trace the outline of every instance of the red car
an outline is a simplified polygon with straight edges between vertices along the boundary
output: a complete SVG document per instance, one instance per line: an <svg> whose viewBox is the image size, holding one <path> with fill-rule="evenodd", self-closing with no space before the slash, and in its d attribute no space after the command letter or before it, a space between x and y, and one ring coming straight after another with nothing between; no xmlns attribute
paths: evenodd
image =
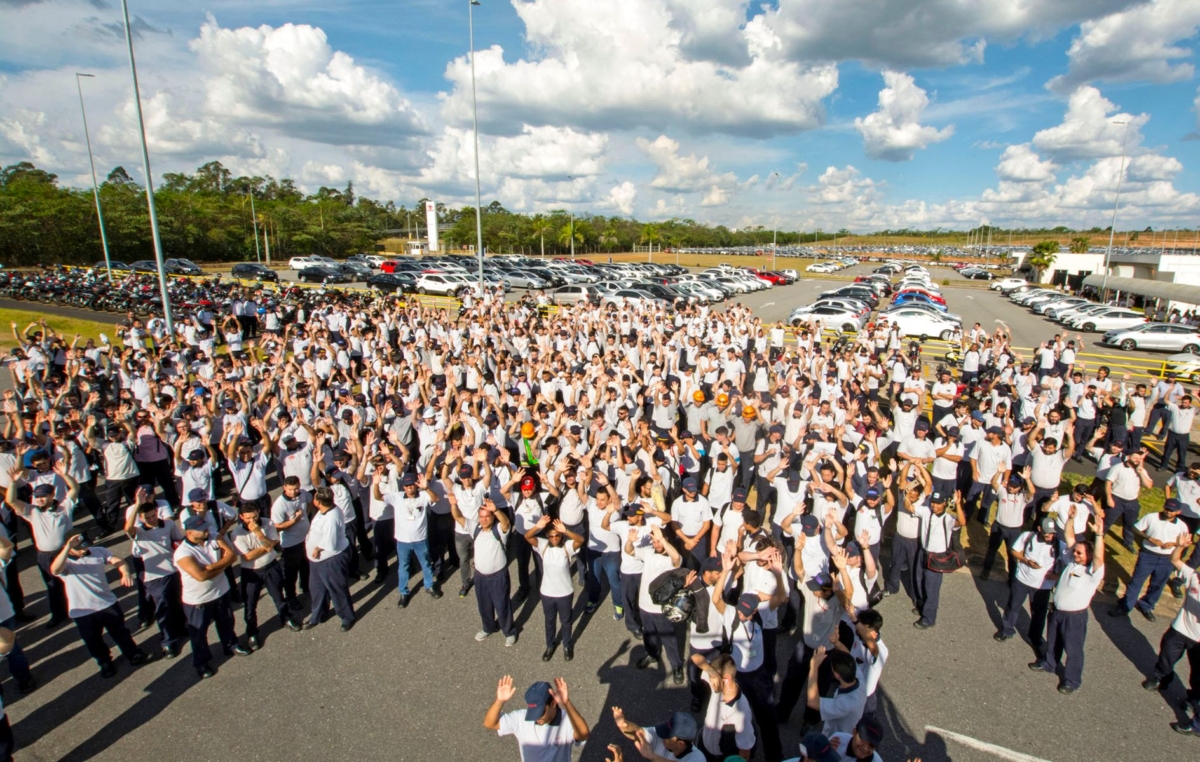
<svg viewBox="0 0 1200 762"><path fill-rule="evenodd" d="M755 273L756 277L764 280L774 285L786 284L788 280L786 277L778 273L771 271L762 271Z"/></svg>

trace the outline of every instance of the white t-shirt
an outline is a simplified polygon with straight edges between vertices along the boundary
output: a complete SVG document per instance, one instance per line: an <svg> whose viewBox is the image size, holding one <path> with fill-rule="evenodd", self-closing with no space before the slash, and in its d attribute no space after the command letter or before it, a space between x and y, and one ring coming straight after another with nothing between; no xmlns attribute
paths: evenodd
<svg viewBox="0 0 1200 762"><path fill-rule="evenodd" d="M650 592L650 585L658 576L667 571L678 567L666 553L657 553L648 541L646 546L636 548L636 555L643 565L639 586L639 607L643 612L655 614L662 614L661 606L653 603Z"/></svg>
<svg viewBox="0 0 1200 762"><path fill-rule="evenodd" d="M697 747L693 745L689 752L681 756L677 756L667 750L661 739L657 735L654 727L645 727L643 729L648 743L653 753L658 756L668 760L678 760L678 762L705 762L705 756Z"/></svg>
<svg viewBox="0 0 1200 762"><path fill-rule="evenodd" d="M827 736L837 733L853 733L864 712L867 696L866 686L860 678L854 688L844 693L839 689L835 696L828 698L820 697L820 714L824 724L821 732Z"/></svg>
<svg viewBox="0 0 1200 762"><path fill-rule="evenodd" d="M535 550L541 558L543 571L540 592L543 597L569 597L574 593L570 573L570 567L577 553L570 538L565 538L562 547L552 547L548 539L539 536L536 541Z"/></svg>
<svg viewBox="0 0 1200 762"><path fill-rule="evenodd" d="M179 568L182 585L182 603L189 605L198 605L217 600L230 591L229 583L226 574L218 574L215 578L205 581L197 580L179 567L180 560L186 557L192 557L201 569L221 559L222 551L216 542L211 540L201 545L195 545L185 540L176 549L174 555L175 566Z"/></svg>
<svg viewBox="0 0 1200 762"><path fill-rule="evenodd" d="M101 611L117 603L117 598L110 588L106 575L107 566L113 554L107 549L100 547L92 547L86 557L78 558L68 555L65 569L59 576L64 582L69 609L68 614L70 618L75 619Z"/></svg>
<svg viewBox="0 0 1200 762"><path fill-rule="evenodd" d="M427 518L430 502L428 494L424 491L419 491L415 497L410 498L402 493L392 493L384 495L385 502L392 508L394 517L394 539L398 542L407 542L411 543L424 541L427 537Z"/></svg>
<svg viewBox="0 0 1200 762"><path fill-rule="evenodd" d="M583 744L575 742L573 728L564 710L559 707L557 721L541 725L525 719L526 709L522 708L503 714L500 719L498 733L499 737L516 736L522 762L571 762L572 752L575 747L582 748Z"/></svg>
<svg viewBox="0 0 1200 762"><path fill-rule="evenodd" d="M712 521L713 514L707 498L697 495L695 501L687 501L682 497L676 499L671 506L671 514L672 520L680 524L680 530L684 535L693 536L700 531L704 523Z"/></svg>
<svg viewBox="0 0 1200 762"><path fill-rule="evenodd" d="M732 704L726 703L720 692L712 692L706 710L701 732L701 738L706 749L715 750L719 748L722 731L726 726L730 726L734 733L734 741L737 749L754 749L756 737L752 721L752 711L744 694L740 693Z"/></svg>
<svg viewBox="0 0 1200 762"><path fill-rule="evenodd" d="M1160 512L1154 512L1141 517L1135 524L1135 528L1149 537L1169 543L1174 543L1190 534L1187 526L1177 518L1170 521L1164 520ZM1175 547L1161 548L1145 541L1142 545L1142 552L1147 552L1159 555L1171 555Z"/></svg>
<svg viewBox="0 0 1200 762"><path fill-rule="evenodd" d="M1056 539L1049 543L1044 542L1039 534L1032 531L1026 531L1017 537L1015 548L1027 558L1037 564L1039 568L1035 569L1024 563L1017 563L1016 580L1033 589L1051 589L1057 578L1052 573L1056 556L1055 551Z"/></svg>
<svg viewBox="0 0 1200 762"><path fill-rule="evenodd" d="M1172 623L1171 627L1193 641L1200 641L1200 575L1193 569L1186 567L1179 573L1186 584L1183 606Z"/></svg>
<svg viewBox="0 0 1200 762"><path fill-rule="evenodd" d="M1064 568L1054 589L1053 602L1056 609L1066 612L1075 612L1087 609L1097 589L1104 582L1104 566L1091 567L1072 562Z"/></svg>

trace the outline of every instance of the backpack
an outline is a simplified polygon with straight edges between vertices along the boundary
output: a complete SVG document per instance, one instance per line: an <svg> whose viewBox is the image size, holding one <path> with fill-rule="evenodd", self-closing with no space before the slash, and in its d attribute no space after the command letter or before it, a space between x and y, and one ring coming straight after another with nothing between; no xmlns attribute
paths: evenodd
<svg viewBox="0 0 1200 762"><path fill-rule="evenodd" d="M874 584L870 586L867 585L865 575L865 567L859 566L858 571L859 581L866 593L868 606L874 608L884 597L884 591L879 582L878 575L878 568Z"/></svg>

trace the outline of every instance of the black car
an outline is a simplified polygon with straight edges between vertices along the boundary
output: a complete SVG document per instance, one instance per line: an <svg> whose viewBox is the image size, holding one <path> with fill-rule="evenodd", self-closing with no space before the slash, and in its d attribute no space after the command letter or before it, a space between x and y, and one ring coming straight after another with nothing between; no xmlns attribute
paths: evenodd
<svg viewBox="0 0 1200 762"><path fill-rule="evenodd" d="M351 281L360 281L365 280L373 275L373 270L367 265L358 262L346 261L338 265L338 270Z"/></svg>
<svg viewBox="0 0 1200 762"><path fill-rule="evenodd" d="M164 261L165 271L170 274L187 275L198 276L203 274L203 270L197 265L191 261L185 258L170 258Z"/></svg>
<svg viewBox="0 0 1200 762"><path fill-rule="evenodd" d="M366 280L367 286L385 293L415 293L416 279L411 273L381 273L372 276Z"/></svg>
<svg viewBox="0 0 1200 762"><path fill-rule="evenodd" d="M144 273L157 274L158 270L156 261L152 260L140 260L132 263L131 262L130 269L137 273Z"/></svg>
<svg viewBox="0 0 1200 762"><path fill-rule="evenodd" d="M831 297L846 296L855 298L868 304L873 308L877 305L879 300L878 296L872 288L865 286L847 286L831 291L822 293L821 297Z"/></svg>
<svg viewBox="0 0 1200 762"><path fill-rule="evenodd" d="M986 280L991 280L995 277L991 272L983 270L963 270L959 272L965 279Z"/></svg>
<svg viewBox="0 0 1200 762"><path fill-rule="evenodd" d="M94 266L95 269L106 270L110 263L112 271L130 271L132 268L124 262L115 260L107 264L103 261L97 262Z"/></svg>
<svg viewBox="0 0 1200 762"><path fill-rule="evenodd" d="M302 283L343 283L347 281L347 277L337 270L330 267L318 266L303 268L297 274L297 280Z"/></svg>
<svg viewBox="0 0 1200 762"><path fill-rule="evenodd" d="M231 270L231 276L235 278L239 278L264 281L279 282L279 277L277 273L261 264L253 263L240 263L234 265Z"/></svg>

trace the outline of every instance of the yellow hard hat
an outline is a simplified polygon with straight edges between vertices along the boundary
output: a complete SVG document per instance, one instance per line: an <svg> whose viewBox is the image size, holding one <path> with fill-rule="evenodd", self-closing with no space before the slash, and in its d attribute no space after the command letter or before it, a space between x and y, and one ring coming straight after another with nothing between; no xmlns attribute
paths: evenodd
<svg viewBox="0 0 1200 762"><path fill-rule="evenodd" d="M531 422L525 422L521 428L521 436L527 439L533 437L535 433L535 425Z"/></svg>
<svg viewBox="0 0 1200 762"><path fill-rule="evenodd" d="M716 398L716 402L718 406L726 406L729 402L729 395L725 393L719 393Z"/></svg>
<svg viewBox="0 0 1200 762"><path fill-rule="evenodd" d="M694 401L700 403L705 401L705 396L704 392L700 390L696 390L693 394Z"/></svg>
<svg viewBox="0 0 1200 762"><path fill-rule="evenodd" d="M743 408L742 412L743 418L752 418L756 416L756 411L754 407L748 405Z"/></svg>

